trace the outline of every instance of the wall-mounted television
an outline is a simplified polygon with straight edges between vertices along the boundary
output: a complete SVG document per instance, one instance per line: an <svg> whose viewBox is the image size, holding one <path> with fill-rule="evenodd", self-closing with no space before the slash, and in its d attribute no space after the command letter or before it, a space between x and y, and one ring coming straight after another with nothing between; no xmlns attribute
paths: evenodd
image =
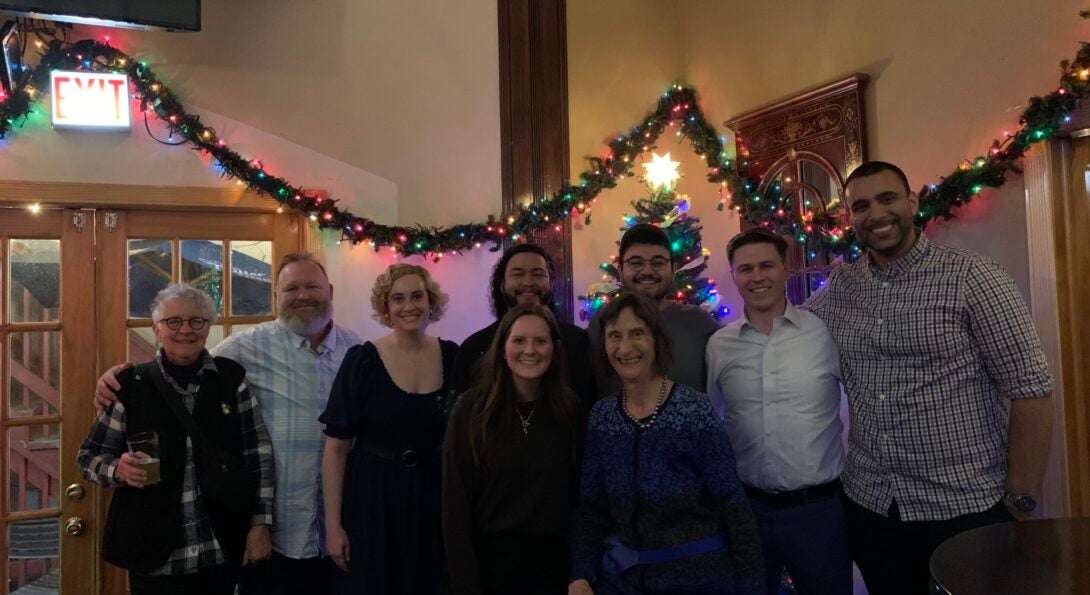
<svg viewBox="0 0 1090 595"><path fill-rule="evenodd" d="M118 27L173 30L178 31L197 31L201 30L200 9L200 0L0 0L0 13L49 20Z"/></svg>

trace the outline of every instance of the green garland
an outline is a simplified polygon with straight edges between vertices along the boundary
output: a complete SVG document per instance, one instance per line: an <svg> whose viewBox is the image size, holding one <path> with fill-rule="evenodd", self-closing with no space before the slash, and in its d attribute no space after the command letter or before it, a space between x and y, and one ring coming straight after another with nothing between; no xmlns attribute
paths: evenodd
<svg viewBox="0 0 1090 595"><path fill-rule="evenodd" d="M751 224L766 226L813 251L822 250L838 254L859 251L853 232L828 213L794 213L793 201L776 184L759 194L760 181L749 177L744 168L728 159L722 140L704 116L693 88L674 84L660 96L656 108L625 133L610 140L606 157L588 157L589 167L575 182L499 220L490 215L486 222L454 225L450 228L386 226L338 207L335 199L310 196L304 188L265 172L261 162L245 158L231 149L197 115L187 112L178 98L148 66L106 43L88 39L70 43L54 35L41 51L39 64L23 76L24 83L10 96L0 98L0 139L30 115L40 90L46 88L51 69L127 72L144 108L153 110L177 134L196 149L211 155L228 179L237 179L255 193L271 196L283 205L305 214L323 228L340 230L343 240L372 245L376 251L386 246L403 255L424 254L438 261L446 253L456 253L489 244L492 251L499 250L505 240L528 241L531 233L560 225L566 217L584 215L589 225L591 206L601 191L615 187L620 179L634 175L632 169L638 157L652 148L662 133L673 127L708 164L707 180L721 187L720 211L727 203ZM1032 144L1051 138L1090 91L1090 46L1083 42L1074 60L1061 62L1062 75L1058 89L1044 96L1031 98L1017 132L993 143L987 155L966 162L939 183L922 187L917 224L923 228L934 218L951 219L954 209L971 201L982 189L1002 186L1008 173L1020 173L1017 163Z"/></svg>

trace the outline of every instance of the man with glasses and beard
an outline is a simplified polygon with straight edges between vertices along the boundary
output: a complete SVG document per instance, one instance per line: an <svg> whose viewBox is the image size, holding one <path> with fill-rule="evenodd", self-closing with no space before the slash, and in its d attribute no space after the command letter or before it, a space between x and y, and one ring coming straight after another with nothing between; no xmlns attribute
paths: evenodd
<svg viewBox="0 0 1090 595"><path fill-rule="evenodd" d="M510 308L523 303L544 305L556 314L551 281L556 276L551 258L541 246L534 244L520 244L507 250L495 265L491 279L491 302L496 321L471 335L461 344L455 364L455 388L460 395L473 385L477 364L489 347L497 331L499 323ZM568 385L576 393L587 412L597 396L589 339L584 329L558 319L566 357L566 369Z"/></svg>
<svg viewBox="0 0 1090 595"><path fill-rule="evenodd" d="M664 330L670 341L673 363L669 376L674 382L691 387L701 392L706 392L706 380L705 350L709 338L720 328L708 312L698 307L679 303L667 298L672 290L675 270L669 238L665 231L651 224L641 223L632 226L621 237L618 264L622 286L652 298L659 307ZM606 371L599 371L597 383L600 396L607 396L620 391L620 381ZM592 347L596 353L599 336L599 317L597 312L591 317L588 329Z"/></svg>
<svg viewBox="0 0 1090 595"><path fill-rule="evenodd" d="M325 438L318 416L324 411L333 380L349 347L362 343L357 334L332 322L333 288L322 265L310 253L295 253L284 256L278 268L276 291L278 318L229 337L211 349L211 355L235 360L246 369L246 381L259 404L272 443L275 466L274 521L271 530L272 558L244 568L239 591L244 594L286 595L329 592L333 564L323 557L323 519L321 485L321 457ZM112 389L119 389L115 374L132 364L126 363L110 369L100 379L96 388L96 406L104 407L116 399Z"/></svg>

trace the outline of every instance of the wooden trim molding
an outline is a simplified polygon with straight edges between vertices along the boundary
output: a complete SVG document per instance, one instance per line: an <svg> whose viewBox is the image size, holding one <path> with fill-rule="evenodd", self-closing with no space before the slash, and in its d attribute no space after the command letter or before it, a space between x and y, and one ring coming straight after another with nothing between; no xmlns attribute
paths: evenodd
<svg viewBox="0 0 1090 595"><path fill-rule="evenodd" d="M66 208L63 213L60 237L61 259L61 322L64 328L61 341L62 387L61 453L72 454L77 452L85 435L79 430L89 427L95 415L93 404L84 391L93 386L97 378L96 362L88 354L97 339L96 295L88 289L94 287L95 273L94 261L95 233L91 219L94 214ZM93 527L83 535L69 535L61 533L61 550L76 555L62 562L61 592L85 592L89 578L95 585L100 584L100 552L97 527ZM96 498L87 498L78 501L62 496L60 522L75 515L87 519L94 518ZM84 479L70 459L60 465L59 482L62 495L66 485L79 484L90 492L93 485Z"/></svg>
<svg viewBox="0 0 1090 595"><path fill-rule="evenodd" d="M274 199L240 188L188 187L25 181L0 180L0 203L15 203L21 205L40 202L43 206L137 208L144 209L193 210L227 209L242 211L264 212L275 211L280 205Z"/></svg>
<svg viewBox="0 0 1090 595"><path fill-rule="evenodd" d="M565 0L498 0L502 181L502 208L505 213L513 212L519 204L526 204L538 197L554 193L569 181L567 100L566 11ZM553 280L554 294L559 301L559 315L569 322L573 321L574 305L570 219L565 218L559 232L550 227L534 235L536 241L548 251L554 262L557 278Z"/></svg>
<svg viewBox="0 0 1090 595"><path fill-rule="evenodd" d="M1064 437L1065 398L1058 287L1057 280L1055 232L1053 227L1055 202L1066 193L1066 176L1054 176L1057 167L1064 169L1065 163L1062 145L1051 143L1028 153L1024 163L1025 203L1030 287L1030 311L1056 384L1054 395L1055 411L1055 424L1050 456L1042 488L1041 516L1053 518L1068 516L1070 504L1067 486L1068 459Z"/></svg>
<svg viewBox="0 0 1090 595"><path fill-rule="evenodd" d="M1090 138L1060 140L1063 159L1052 167L1055 188L1062 188L1063 192L1056 194L1053 211L1059 320L1063 370L1062 385L1064 410L1062 435L1066 443L1068 483L1069 512L1071 516L1090 516L1090 405L1086 402L1090 391L1090 371L1086 370L1090 357L1090 318L1085 315L1086 304L1090 301L1090 238L1085 231L1090 225L1090 194L1087 187L1086 175L1090 166Z"/></svg>
<svg viewBox="0 0 1090 595"><path fill-rule="evenodd" d="M1085 366L1090 357L1090 317L1085 316L1085 305L1090 299L1090 237L1084 232L1090 224L1090 195L1086 178L1090 164L1090 139L1075 139L1062 136L1027 154L1024 166L1027 204L1026 215L1031 291L1031 311L1055 379L1056 424L1050 459L1044 482L1043 496L1046 516L1090 516L1090 405L1085 398L1090 392L1090 373Z"/></svg>

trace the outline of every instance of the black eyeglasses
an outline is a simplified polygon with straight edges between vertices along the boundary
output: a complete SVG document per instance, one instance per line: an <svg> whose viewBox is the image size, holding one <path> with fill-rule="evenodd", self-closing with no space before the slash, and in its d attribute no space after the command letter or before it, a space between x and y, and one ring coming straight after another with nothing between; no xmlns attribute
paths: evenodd
<svg viewBox="0 0 1090 595"><path fill-rule="evenodd" d="M186 319L181 317L171 317L156 321L164 324L171 330L180 330L184 322L187 323L192 330L200 330L206 326L210 321L206 318L202 317L194 317Z"/></svg>
<svg viewBox="0 0 1090 595"><path fill-rule="evenodd" d="M634 271L640 271L649 263L652 269L658 271L662 270L670 264L670 260L663 257L655 257L648 260L638 257L632 257L622 262L624 267Z"/></svg>

